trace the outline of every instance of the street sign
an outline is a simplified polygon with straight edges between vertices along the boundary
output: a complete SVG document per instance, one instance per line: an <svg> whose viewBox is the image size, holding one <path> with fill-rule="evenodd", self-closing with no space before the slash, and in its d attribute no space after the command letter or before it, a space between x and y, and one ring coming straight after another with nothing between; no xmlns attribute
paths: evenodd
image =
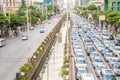
<svg viewBox="0 0 120 80"><path fill-rule="evenodd" d="M99 21L104 21L105 19L105 15L100 15L99 17Z"/></svg>

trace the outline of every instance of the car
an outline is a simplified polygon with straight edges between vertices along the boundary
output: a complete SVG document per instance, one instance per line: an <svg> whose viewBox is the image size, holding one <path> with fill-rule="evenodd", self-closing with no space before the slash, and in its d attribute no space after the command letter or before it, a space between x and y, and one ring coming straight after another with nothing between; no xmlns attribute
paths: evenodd
<svg viewBox="0 0 120 80"><path fill-rule="evenodd" d="M33 30L34 28L35 27L30 27L30 30Z"/></svg>
<svg viewBox="0 0 120 80"><path fill-rule="evenodd" d="M85 73L81 74L81 75L79 80L95 80L95 79L92 73Z"/></svg>
<svg viewBox="0 0 120 80"><path fill-rule="evenodd" d="M101 77L101 74L100 74L103 69L107 69L107 66L104 64L98 64L97 66L96 64L95 70L97 77Z"/></svg>
<svg viewBox="0 0 120 80"><path fill-rule="evenodd" d="M103 56L105 53L111 52L109 50L105 48L105 50L104 48L101 52Z"/></svg>
<svg viewBox="0 0 120 80"><path fill-rule="evenodd" d="M93 57L92 62L93 67L95 70L96 65L103 64L103 62L101 58L99 57L95 57L97 56Z"/></svg>
<svg viewBox="0 0 120 80"><path fill-rule="evenodd" d="M120 63L114 63L112 67L114 72L116 75L120 75Z"/></svg>
<svg viewBox="0 0 120 80"><path fill-rule="evenodd" d="M40 28L43 28L43 25L40 25Z"/></svg>
<svg viewBox="0 0 120 80"><path fill-rule="evenodd" d="M93 52L92 53L91 51L90 56L91 61L95 56L99 56L99 52L95 51Z"/></svg>
<svg viewBox="0 0 120 80"><path fill-rule="evenodd" d="M104 48L105 49L106 48L102 45L99 45L95 48L97 48L97 50L101 52Z"/></svg>
<svg viewBox="0 0 120 80"><path fill-rule="evenodd" d="M115 44L111 43L111 45L110 43L108 49L111 51L115 50L114 49Z"/></svg>
<svg viewBox="0 0 120 80"><path fill-rule="evenodd" d="M114 46L113 53L116 55L114 56L120 57L120 46Z"/></svg>
<svg viewBox="0 0 120 80"><path fill-rule="evenodd" d="M86 50L88 55L90 55L90 51L91 52L95 51L95 48L92 46L88 46Z"/></svg>
<svg viewBox="0 0 120 80"><path fill-rule="evenodd" d="M40 28L40 33L44 33L45 32L43 28Z"/></svg>
<svg viewBox="0 0 120 80"><path fill-rule="evenodd" d="M115 45L120 46L120 40L118 39L117 39L114 41Z"/></svg>
<svg viewBox="0 0 120 80"><path fill-rule="evenodd" d="M22 40L28 40L28 35L23 35L22 38Z"/></svg>
<svg viewBox="0 0 120 80"><path fill-rule="evenodd" d="M117 80L116 77L116 76L113 71L112 69L103 69L101 72L101 74L103 78L102 80Z"/></svg>
<svg viewBox="0 0 120 80"><path fill-rule="evenodd" d="M104 54L104 58L106 61L107 63L111 57L114 57L114 54L112 52L108 52Z"/></svg>
<svg viewBox="0 0 120 80"><path fill-rule="evenodd" d="M109 62L110 67L112 67L114 63L120 63L120 58L116 57L111 57L108 62Z"/></svg>
<svg viewBox="0 0 120 80"><path fill-rule="evenodd" d="M81 66L85 66L86 68L87 65L84 58L77 58L75 61L75 65L77 69L81 67Z"/></svg>
<svg viewBox="0 0 120 80"><path fill-rule="evenodd" d="M0 38L0 47L5 46L5 39L4 38Z"/></svg>
<svg viewBox="0 0 120 80"><path fill-rule="evenodd" d="M87 73L87 72L86 68L78 68L76 78L79 80L81 75L81 74L86 73Z"/></svg>
<svg viewBox="0 0 120 80"><path fill-rule="evenodd" d="M111 34L109 35L108 35L110 40L114 40L114 36Z"/></svg>

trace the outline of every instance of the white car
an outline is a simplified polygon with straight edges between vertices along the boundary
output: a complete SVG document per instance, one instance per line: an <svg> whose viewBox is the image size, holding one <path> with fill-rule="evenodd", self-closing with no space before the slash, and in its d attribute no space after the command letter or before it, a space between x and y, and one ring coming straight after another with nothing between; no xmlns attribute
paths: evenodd
<svg viewBox="0 0 120 80"><path fill-rule="evenodd" d="M5 39L4 38L0 38L0 47L4 46L5 44Z"/></svg>
<svg viewBox="0 0 120 80"><path fill-rule="evenodd" d="M112 67L114 63L120 63L120 58L116 57L111 57L108 62L109 62L110 67Z"/></svg>
<svg viewBox="0 0 120 80"><path fill-rule="evenodd" d="M107 66L104 64L98 64L97 66L96 64L95 70L98 77L101 77L101 74L100 74L103 69L107 69Z"/></svg>
<svg viewBox="0 0 120 80"><path fill-rule="evenodd" d="M92 73L83 73L82 75L81 73L80 80L95 80L95 79Z"/></svg>
<svg viewBox="0 0 120 80"><path fill-rule="evenodd" d="M120 63L114 63L112 69L113 67L113 70L116 75L120 75Z"/></svg>
<svg viewBox="0 0 120 80"><path fill-rule="evenodd" d="M30 30L33 30L34 28L35 27L30 27Z"/></svg>
<svg viewBox="0 0 120 80"><path fill-rule="evenodd" d="M113 53L116 55L114 56L120 57L120 46L114 46L114 48Z"/></svg>
<svg viewBox="0 0 120 80"><path fill-rule="evenodd" d="M28 36L27 35L23 35L22 38L22 40L28 40Z"/></svg>

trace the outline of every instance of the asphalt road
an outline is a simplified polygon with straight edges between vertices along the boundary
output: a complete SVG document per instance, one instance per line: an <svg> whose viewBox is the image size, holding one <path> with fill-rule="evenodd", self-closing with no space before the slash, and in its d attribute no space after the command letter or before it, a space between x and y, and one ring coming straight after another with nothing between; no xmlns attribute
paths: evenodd
<svg viewBox="0 0 120 80"><path fill-rule="evenodd" d="M20 40L22 39L22 35L18 37L13 39L9 39L6 41L6 45L2 47L0 47L0 80L13 80L15 78L16 74L16 72L19 72L19 68L24 64L27 62L28 58L30 58L41 43L53 28L55 25L60 19L61 18L55 18L54 20L48 21L52 23L48 24L50 23L45 23L44 25L45 33L40 33L39 30L40 28L38 24L34 29L35 30L31 30L29 33L29 37L28 37L29 39L25 41ZM23 32L22 34L24 34Z"/></svg>

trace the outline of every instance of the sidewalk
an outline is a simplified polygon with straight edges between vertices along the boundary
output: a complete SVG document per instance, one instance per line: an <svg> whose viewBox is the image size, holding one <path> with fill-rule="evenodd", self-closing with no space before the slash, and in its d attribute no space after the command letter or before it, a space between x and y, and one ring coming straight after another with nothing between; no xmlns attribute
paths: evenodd
<svg viewBox="0 0 120 80"><path fill-rule="evenodd" d="M58 39L56 42L51 55L46 68L45 70L45 74L44 72L43 76L42 80L63 80L63 79L60 75L61 68L63 64L64 50L65 39L66 35L67 27L62 27L60 32L62 33L62 42L60 43L59 44Z"/></svg>

